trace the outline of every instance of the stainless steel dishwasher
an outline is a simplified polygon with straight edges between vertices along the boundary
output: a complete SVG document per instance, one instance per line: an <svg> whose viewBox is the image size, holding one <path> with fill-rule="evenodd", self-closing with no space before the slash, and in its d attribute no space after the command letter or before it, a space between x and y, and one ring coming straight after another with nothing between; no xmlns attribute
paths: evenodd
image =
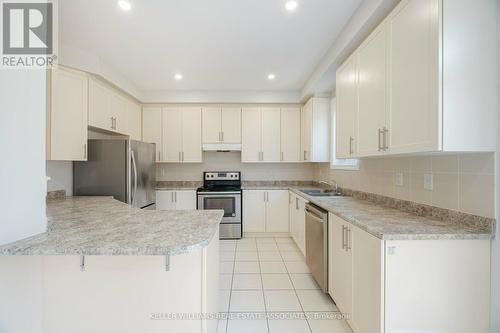
<svg viewBox="0 0 500 333"><path fill-rule="evenodd" d="M305 230L306 242L306 263L319 286L325 293L328 292L328 212L317 206L310 203L308 203L305 208L306 222Z"/></svg>

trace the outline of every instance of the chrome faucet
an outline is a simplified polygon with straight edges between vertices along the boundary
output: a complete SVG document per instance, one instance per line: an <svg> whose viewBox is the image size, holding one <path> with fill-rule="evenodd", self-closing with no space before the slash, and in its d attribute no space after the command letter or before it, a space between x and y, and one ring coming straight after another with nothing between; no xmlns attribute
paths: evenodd
<svg viewBox="0 0 500 333"><path fill-rule="evenodd" d="M340 192L338 184L335 180L332 179L333 184L329 182L325 181L319 181L320 184L324 184L333 189L335 194L340 194Z"/></svg>

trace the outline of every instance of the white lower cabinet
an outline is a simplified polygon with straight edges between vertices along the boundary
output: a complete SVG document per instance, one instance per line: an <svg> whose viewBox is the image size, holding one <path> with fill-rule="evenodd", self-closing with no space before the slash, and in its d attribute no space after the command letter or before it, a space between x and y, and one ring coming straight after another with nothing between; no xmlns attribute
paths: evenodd
<svg viewBox="0 0 500 333"><path fill-rule="evenodd" d="M243 190L243 228L244 232L264 232L285 233L289 233L288 199L288 190Z"/></svg>
<svg viewBox="0 0 500 333"><path fill-rule="evenodd" d="M340 311L348 316L348 322L355 333L391 333L408 331L431 332L452 332L457 333L478 332L485 333L489 332L490 259L490 240L382 240L330 213L329 218L329 292Z"/></svg>
<svg viewBox="0 0 500 333"><path fill-rule="evenodd" d="M196 210L196 191L192 190L185 190L173 191L168 190L164 191L156 191L156 210Z"/></svg>
<svg viewBox="0 0 500 333"><path fill-rule="evenodd" d="M305 206L308 201L290 192L289 207L290 234L304 256L306 255L305 247Z"/></svg>

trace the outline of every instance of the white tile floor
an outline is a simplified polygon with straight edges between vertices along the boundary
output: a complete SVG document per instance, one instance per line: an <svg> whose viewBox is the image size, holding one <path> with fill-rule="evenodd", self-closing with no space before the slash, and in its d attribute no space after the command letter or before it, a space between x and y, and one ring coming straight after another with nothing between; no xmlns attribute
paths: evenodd
<svg viewBox="0 0 500 333"><path fill-rule="evenodd" d="M352 333L347 324L342 320L338 319L339 314L337 309L330 297L321 291L312 277L301 253L291 238L246 238L239 240L227 240L221 241L220 250L220 299L219 311L229 318L219 320L218 333L327 333ZM318 315L330 318L330 319L317 318Z"/></svg>

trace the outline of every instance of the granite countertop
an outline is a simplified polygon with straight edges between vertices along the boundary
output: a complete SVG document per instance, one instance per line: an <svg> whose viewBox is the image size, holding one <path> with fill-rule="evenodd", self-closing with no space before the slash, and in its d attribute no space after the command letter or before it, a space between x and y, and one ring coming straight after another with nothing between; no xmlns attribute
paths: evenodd
<svg viewBox="0 0 500 333"><path fill-rule="evenodd" d="M0 247L0 255L175 255L191 252L204 247L209 244L216 232L223 215L223 210L175 211L142 210L133 207L109 197L68 197L67 199L47 200L48 231L29 238L5 245Z"/></svg>
<svg viewBox="0 0 500 333"><path fill-rule="evenodd" d="M156 190L160 191L162 190L166 191L171 190L196 190L203 185L203 182L199 181L158 181L156 185Z"/></svg>
<svg viewBox="0 0 500 333"><path fill-rule="evenodd" d="M367 232L380 239L387 240L425 240L448 239L462 240L471 239L491 239L493 236L493 226L486 223L474 223L470 221L459 223L426 216L421 216L396 209L390 208L375 204L366 200L362 200L347 196L335 197L312 197L302 192L296 187L289 187L290 190L314 204L351 223L355 226Z"/></svg>

